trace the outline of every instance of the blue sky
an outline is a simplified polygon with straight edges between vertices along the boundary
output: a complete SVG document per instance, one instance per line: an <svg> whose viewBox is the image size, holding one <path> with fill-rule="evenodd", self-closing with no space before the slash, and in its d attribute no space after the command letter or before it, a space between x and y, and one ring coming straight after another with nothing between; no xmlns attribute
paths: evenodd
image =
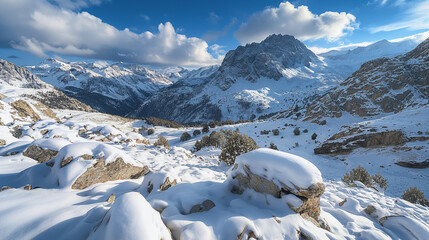
<svg viewBox="0 0 429 240"><path fill-rule="evenodd" d="M294 35L310 47L328 48L357 43L400 38L424 32L429 30L429 0L355 0L351 1L317 0L279 1L267 0L228 1L224 0L210 1L179 1L175 0L159 1L115 0L0 0L0 57L19 64L35 64L44 58L54 56L72 60L87 59L134 62L151 65L169 65L198 66L219 63L226 51L234 49L239 45L262 40L270 34L277 33ZM7 58L12 55L18 58Z"/></svg>

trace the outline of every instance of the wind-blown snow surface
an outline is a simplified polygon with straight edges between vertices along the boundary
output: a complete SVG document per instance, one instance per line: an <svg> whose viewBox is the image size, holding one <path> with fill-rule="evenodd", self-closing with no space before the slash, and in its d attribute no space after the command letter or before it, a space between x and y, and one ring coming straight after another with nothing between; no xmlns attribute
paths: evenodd
<svg viewBox="0 0 429 240"><path fill-rule="evenodd" d="M15 115L7 102L0 100L3 107L1 114L4 126L0 126L0 138L5 138L7 146L0 148L0 186L12 186L17 188L0 191L0 239L102 239L118 237L134 239L169 239L164 225L171 231L173 239L235 239L242 233L242 240L254 235L260 239L298 239L298 231L315 239L424 239L429 233L429 210L425 207L409 203L399 198L402 191L411 186L416 186L429 193L429 174L423 169L406 169L393 164L398 158L410 158L416 155L427 156L428 146L426 142L410 142L411 151L393 152L392 147L356 150L349 155L334 157L314 155L311 151L319 144L309 138L314 131L318 134L317 141L323 141L339 130L343 124L352 124L403 129L408 136L420 131L427 132L428 107L407 110L400 113L365 119L349 116L330 120L323 126L298 120L284 119L219 127L210 131L222 128L238 129L252 137L262 148L273 141L281 150L298 156L281 153L270 155L260 150L237 162L249 161L254 157L260 157L272 163L272 167L283 161L306 167L289 176L306 185L308 179L320 180L322 175L327 188L321 198L321 216L329 224L331 231L319 228L288 208L284 200L247 190L241 195L231 193L231 187L227 178L228 166L217 161L218 149L205 148L193 154L189 150L201 136L180 143L179 137L184 131L191 132L196 128L171 129L155 126L155 134L146 137L152 144L159 135L164 136L170 141L171 149L158 148L126 140L127 136L134 135L143 122L97 113L89 113L74 111L55 111L61 122L45 117L35 124L29 120L14 121ZM99 183L82 190L73 190L66 186L45 188L34 185L32 190L24 190L23 186L27 183L15 178L42 164L22 155L22 151L33 142L46 147L61 148L58 158L66 153L73 153L97 155L102 152L107 160L120 156L126 160L150 167L152 172L140 179ZM389 186L384 194L368 188L346 186L339 180L343 174L358 165L365 166L372 175L379 172L389 180ZM191 207L210 199L215 205L210 211L189 214ZM178 184L162 192L157 188L167 177L177 180ZM16 138L9 133L18 124L24 128L23 136ZM260 135L260 130L270 130L276 128L280 130L280 135ZM295 126L309 131L296 137L293 133ZM369 215L363 210L371 204L377 209L375 213ZM113 203L105 202L113 192L117 200ZM32 175L40 180L49 179L42 175ZM149 193L149 182L153 184L153 190ZM79 130L85 130L87 134L79 134ZM338 204L347 198L343 206ZM109 141L104 140L106 136L111 136ZM420 146L418 151L412 146Z"/></svg>

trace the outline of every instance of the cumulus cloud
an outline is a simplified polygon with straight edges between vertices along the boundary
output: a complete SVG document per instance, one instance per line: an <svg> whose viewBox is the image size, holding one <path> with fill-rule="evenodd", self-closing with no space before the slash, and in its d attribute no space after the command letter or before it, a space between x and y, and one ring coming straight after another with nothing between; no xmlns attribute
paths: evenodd
<svg viewBox="0 0 429 240"><path fill-rule="evenodd" d="M157 33L147 32L139 34L133 32L128 29L119 30L87 12L76 12L72 10L59 7L45 0L0 0L0 33L0 47L11 47L30 52L39 57L46 57L48 53L60 54L108 60L152 64L172 65L199 66L217 63L219 61L207 52L209 45L203 40L176 33L172 23L159 24ZM101 0L91 0L93 4Z"/></svg>
<svg viewBox="0 0 429 240"><path fill-rule="evenodd" d="M403 7L407 9L402 12L404 12L403 17L404 20L385 25L376 27L370 29L371 33L373 33L385 31L385 32L397 30L402 29L416 30L429 29L429 0L423 0L416 3L416 2L403 3Z"/></svg>
<svg viewBox="0 0 429 240"><path fill-rule="evenodd" d="M99 5L104 1L111 1L109 0L47 0L50 2L58 5L59 7L67 9L79 9L88 7L92 5Z"/></svg>
<svg viewBox="0 0 429 240"><path fill-rule="evenodd" d="M276 8L268 8L261 12L257 12L248 18L247 22L242 24L237 32L235 32L235 36L242 44L261 41L271 34L286 34L293 35L299 39L304 40L325 38L331 41L336 40L349 32L354 30L357 26L355 16L351 14L343 12L326 12L319 15L315 15L309 10L307 6L302 6L296 7L289 2L283 2Z"/></svg>

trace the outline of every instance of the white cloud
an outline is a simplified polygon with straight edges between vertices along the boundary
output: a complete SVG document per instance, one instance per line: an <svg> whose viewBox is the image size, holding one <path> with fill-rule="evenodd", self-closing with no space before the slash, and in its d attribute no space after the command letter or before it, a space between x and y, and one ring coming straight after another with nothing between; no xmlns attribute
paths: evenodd
<svg viewBox="0 0 429 240"><path fill-rule="evenodd" d="M326 12L319 15L315 15L309 10L307 6L302 6L296 7L292 4L288 2L281 2L278 8L268 8L263 11L253 14L247 21L241 25L239 30L234 35L242 44L261 41L271 34L287 34L292 35L301 40L318 39L325 38L331 41L336 40L350 31L352 31L357 27L355 15L343 12Z"/></svg>
<svg viewBox="0 0 429 240"><path fill-rule="evenodd" d="M403 16L404 20L400 21L394 23L376 27L370 29L371 33L381 32L383 31L387 32L402 29L416 30L429 29L429 0L424 0L417 2L409 2L405 3L404 1L399 1L402 7L409 8L405 10Z"/></svg>
<svg viewBox="0 0 429 240"><path fill-rule="evenodd" d="M159 24L157 33L146 32L139 34L132 32L128 29L119 30L87 12L77 12L54 5L45 0L0 0L0 47L12 47L30 52L39 57L45 57L49 52L74 56L87 57L99 59L150 64L195 66L199 66L217 63L219 61L207 52L208 45L205 41L198 38L190 37L177 33L171 23ZM100 0L88 1L95 3Z"/></svg>

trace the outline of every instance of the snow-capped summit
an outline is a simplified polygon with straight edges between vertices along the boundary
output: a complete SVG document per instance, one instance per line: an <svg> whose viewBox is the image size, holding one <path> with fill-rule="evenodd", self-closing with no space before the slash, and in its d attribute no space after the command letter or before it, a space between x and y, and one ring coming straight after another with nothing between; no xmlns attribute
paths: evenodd
<svg viewBox="0 0 429 240"><path fill-rule="evenodd" d="M115 114L124 115L144 101L149 96L154 92L173 83L168 76L144 66L124 63L109 64L109 63L100 61L92 63L82 62L70 62L51 58L44 61L38 66L28 68L44 81L62 90L68 95L74 97L100 111Z"/></svg>
<svg viewBox="0 0 429 240"><path fill-rule="evenodd" d="M225 57L218 71L213 78L217 81L217 85L223 90L227 89L240 78L253 82L260 78L265 78L277 80L283 77L290 78L295 75L289 69L306 68L310 68L312 63L320 63L316 55L301 42L290 35L274 35L268 37L260 43L247 44L246 46L240 46L236 49L228 52Z"/></svg>
<svg viewBox="0 0 429 240"><path fill-rule="evenodd" d="M310 50L300 41L291 36L285 35L272 35L260 43L254 43L239 47L227 53L220 67L212 74L189 75L185 78L180 79L172 85L159 91L149 98L135 111L128 115L133 117L152 116L182 122L193 122L198 121L251 119L278 112L288 112L293 109L304 106L309 98L322 93L336 84L341 78L333 72ZM207 73L211 73L209 68Z"/></svg>

